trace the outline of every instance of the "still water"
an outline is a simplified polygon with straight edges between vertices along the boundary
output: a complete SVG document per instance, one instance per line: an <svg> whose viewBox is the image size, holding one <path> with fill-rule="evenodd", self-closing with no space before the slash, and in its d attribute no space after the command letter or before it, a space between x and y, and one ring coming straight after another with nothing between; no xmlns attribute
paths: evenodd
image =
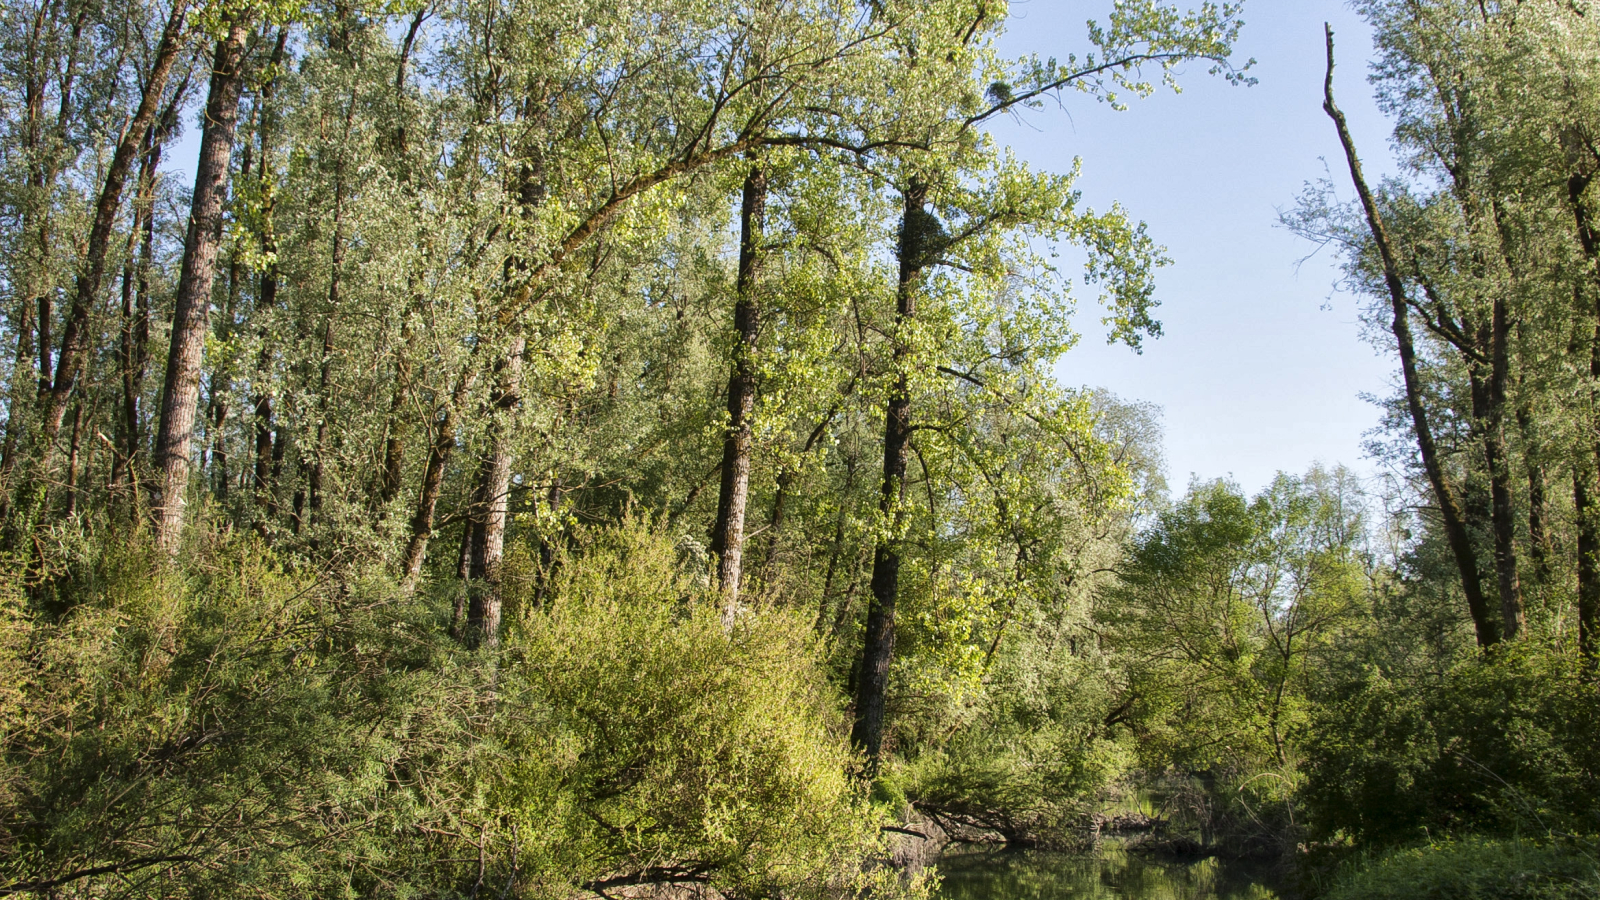
<svg viewBox="0 0 1600 900"><path fill-rule="evenodd" d="M1209 858L1177 858L1135 854L1111 847L1091 855L1022 851L971 852L947 854L937 864L944 881L937 895L940 900L1180 900L1275 900L1279 896L1266 886L1268 872L1262 865Z"/></svg>

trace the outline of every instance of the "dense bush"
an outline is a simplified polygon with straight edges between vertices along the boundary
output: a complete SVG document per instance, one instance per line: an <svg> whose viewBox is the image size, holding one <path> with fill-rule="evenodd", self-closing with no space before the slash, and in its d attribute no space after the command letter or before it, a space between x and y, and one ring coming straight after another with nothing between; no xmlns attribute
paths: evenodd
<svg viewBox="0 0 1600 900"><path fill-rule="evenodd" d="M1595 739L1600 700L1593 686L1582 681L1572 658L1531 644L1466 659L1438 678L1387 676L1375 670L1356 683L1331 687L1303 736L1306 782L1302 796L1316 835L1325 839L1341 834L1361 841L1404 841L1432 831L1542 834L1552 829L1584 834L1600 830L1600 812L1592 802L1600 792L1600 750Z"/></svg>
<svg viewBox="0 0 1600 900"><path fill-rule="evenodd" d="M588 536L565 560L544 608L523 608L499 652L466 652L444 637L447 602L406 598L388 581L345 571L335 578L302 571L246 542L218 539L182 568L87 537L51 565L47 592L38 566L11 569L0 605L0 888L63 896L264 896L568 896L577 888L649 882L697 882L742 895L830 897L901 890L888 874L867 874L862 864L879 850L879 821L857 786L840 713L801 628L777 615L751 615L725 634L694 577L677 571L670 542L632 527ZM37 587L30 598L19 587L25 574Z"/></svg>

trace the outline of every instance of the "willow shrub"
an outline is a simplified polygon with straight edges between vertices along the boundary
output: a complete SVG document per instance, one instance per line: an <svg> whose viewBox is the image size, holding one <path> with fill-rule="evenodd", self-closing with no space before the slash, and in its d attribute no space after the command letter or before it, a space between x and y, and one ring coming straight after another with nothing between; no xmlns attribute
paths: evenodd
<svg viewBox="0 0 1600 900"><path fill-rule="evenodd" d="M493 762L484 766L490 801L523 845L519 864L531 879L593 886L662 877L702 881L731 894L823 897L901 889L888 872L866 873L860 863L880 851L880 821L861 791L837 695L828 684L806 622L778 612L747 612L727 631L697 569L678 565L672 543L638 525L590 532L561 564L547 606L522 612L507 638L498 681Z"/></svg>
<svg viewBox="0 0 1600 900"><path fill-rule="evenodd" d="M879 823L856 783L839 710L799 625L780 615L750 615L724 634L697 577L679 572L669 542L635 528L596 534L566 559L547 606L517 613L498 653L461 651L447 636L447 596L404 598L384 576L304 571L248 542L215 537L174 566L143 549L83 539L28 592L20 585L39 568L14 566L0 584L0 890L57 896L558 897L624 883L676 881L707 884L735 894L803 897L892 896L908 887L869 862L880 849Z"/></svg>

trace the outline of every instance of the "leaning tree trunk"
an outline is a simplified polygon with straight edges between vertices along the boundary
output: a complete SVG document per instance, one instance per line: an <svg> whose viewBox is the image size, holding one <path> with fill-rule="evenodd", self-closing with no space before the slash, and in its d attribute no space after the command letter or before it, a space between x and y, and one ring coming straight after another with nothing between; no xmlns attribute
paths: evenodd
<svg viewBox="0 0 1600 900"><path fill-rule="evenodd" d="M852 742L867 755L868 775L875 775L881 757L887 687L895 640L895 614L901 564L899 530L903 518L902 505L911 431L908 369L911 353L906 332L916 313L916 288L936 230L932 215L926 209L926 187L915 180L904 194L904 209L897 250L899 269L897 290L896 345L894 353L895 379L890 391L885 418L883 471L880 493L880 514L890 533L878 541L874 555L870 602L863 645L857 668L855 707Z"/></svg>
<svg viewBox="0 0 1600 900"><path fill-rule="evenodd" d="M756 396L756 357L761 311L756 285L761 259L761 244L768 187L765 173L758 164L748 174L742 190L740 254L736 279L735 338L733 365L726 392L729 421L726 430L716 522L712 531L710 551L718 560L719 587L723 596L723 625L730 628L737 610L741 575L746 509L748 504L753 436L751 420Z"/></svg>
<svg viewBox="0 0 1600 900"><path fill-rule="evenodd" d="M104 278L110 240L121 204L121 196L132 164L144 142L145 136L154 121L173 66L184 45L184 25L187 8L187 0L176 0L165 26L150 73L144 83L140 104L121 136L106 173L96 205L82 263L63 332L60 350L56 357L53 377L40 398L41 418L42 470L47 473L53 467L55 442L87 355L91 315L98 305L98 297ZM48 372L40 371L41 382ZM40 352L49 353L47 345Z"/></svg>
<svg viewBox="0 0 1600 900"><path fill-rule="evenodd" d="M400 574L405 592L414 591L434 528L437 506L442 487L444 471L457 444L457 414L473 384L470 367L461 374L449 399L444 405L434 429L418 497L411 520L411 532L402 555Z"/></svg>
<svg viewBox="0 0 1600 900"><path fill-rule="evenodd" d="M1400 358L1407 405L1425 470L1439 506L1448 543L1456 563L1480 648L1489 646L1501 640L1501 620L1492 613L1483 591L1476 557L1460 501L1443 468L1423 404L1422 384L1409 322L1406 294L1387 229L1367 182L1344 115L1335 104L1332 87L1334 63L1332 29L1326 28L1327 62L1324 109L1335 124L1365 216L1382 261L1386 286L1394 313L1391 325Z"/></svg>
<svg viewBox="0 0 1600 900"><path fill-rule="evenodd" d="M170 346L162 394L160 429L157 436L158 494L152 505L158 544L169 553L177 552L185 517L185 502L191 467L191 450L198 402L204 343L209 327L209 314L217 251L221 236L224 200L238 114L246 34L245 24L236 21L216 46L182 266L176 297Z"/></svg>

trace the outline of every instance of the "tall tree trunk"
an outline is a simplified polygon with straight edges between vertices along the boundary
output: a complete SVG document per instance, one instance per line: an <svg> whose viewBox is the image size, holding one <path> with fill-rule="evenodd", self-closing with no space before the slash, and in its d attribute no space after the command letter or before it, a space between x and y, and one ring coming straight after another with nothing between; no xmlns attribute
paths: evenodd
<svg viewBox="0 0 1600 900"><path fill-rule="evenodd" d="M281 453L275 455L272 395L267 385L272 360L271 343L265 315L275 307L278 283L278 271L275 262L269 262L260 275L254 316L262 321L259 326L260 344L255 372L260 383L253 398L254 440L252 491L256 532L264 539L270 539L269 523L278 516L275 476ZM276 82L275 76L262 85L258 104L260 111L257 128L261 160L257 168L263 206L261 213L262 220L261 249L264 257L271 261L275 256L276 245L273 221L275 194L275 180L273 132L275 109L273 104ZM270 62L272 72L278 72L286 50L289 29L279 28Z"/></svg>
<svg viewBox="0 0 1600 900"><path fill-rule="evenodd" d="M54 368L54 376L41 398L42 469L46 472L53 467L54 444L87 354L90 317L98 306L98 296L104 278L108 248L129 170L155 118L174 64L183 47L187 0L175 0L156 53L154 62L144 84L140 104L120 138L108 168L95 207L91 228Z"/></svg>
<svg viewBox="0 0 1600 900"><path fill-rule="evenodd" d="M1588 483L1593 474L1588 468L1575 466L1573 472L1573 487L1574 505L1578 528L1577 551L1579 648L1586 674L1592 679L1600 669L1600 509L1597 509Z"/></svg>
<svg viewBox="0 0 1600 900"><path fill-rule="evenodd" d="M324 499L324 480L329 428L329 410L331 386L331 373L335 343L335 326L340 314L342 279L346 251L345 218L346 189L344 147L349 142L355 109L354 97L346 109L341 146L335 151L338 155L334 180L334 204L327 319L324 326L318 395L318 418L315 436L315 448L308 483L310 510L314 522L318 516ZM349 54L349 34L341 27L335 48L346 58Z"/></svg>
<svg viewBox="0 0 1600 900"><path fill-rule="evenodd" d="M1383 264L1386 286L1393 310L1392 328L1400 357L1407 404L1424 468L1438 504L1448 543L1455 559L1480 648L1492 645L1501 640L1501 621L1491 611L1483 590L1476 556L1457 494L1443 469L1423 402L1422 385L1409 323L1407 300L1396 257L1380 212L1365 179L1354 142L1344 116L1335 103L1333 93L1334 52L1332 27L1326 27L1327 64L1324 108L1336 127L1352 178Z"/></svg>
<svg viewBox="0 0 1600 900"><path fill-rule="evenodd" d="M737 610L741 575L745 516L748 503L753 436L751 420L756 396L756 357L761 311L757 288L768 185L766 174L758 164L752 167L744 183L742 196L740 251L736 281L735 338L732 369L726 395L729 420L725 436L717 518L713 529L710 551L718 560L719 585L723 598L723 625L730 628Z"/></svg>
<svg viewBox="0 0 1600 900"><path fill-rule="evenodd" d="M176 553L183 528L204 345L209 327L209 315L217 249L220 242L229 167L237 122L247 32L244 23L236 20L216 46L179 283L176 296L170 346L162 394L160 430L157 437L158 495L153 504L157 543L169 553Z"/></svg>
<svg viewBox="0 0 1600 900"><path fill-rule="evenodd" d="M1490 372L1487 382L1476 386L1475 395L1481 396L1482 405L1477 417L1482 427L1486 468L1489 472L1491 500L1490 516L1501 619L1501 636L1507 640L1517 639L1522 629L1524 616L1515 543L1515 523L1516 513L1511 485L1511 470L1505 432L1505 418L1507 383L1509 379L1509 357L1508 340L1510 328L1505 300L1497 295L1493 301L1488 340L1481 342L1490 348Z"/></svg>
<svg viewBox="0 0 1600 900"><path fill-rule="evenodd" d="M497 645L502 615L501 567L504 555L504 540L508 517L512 450L510 420L520 399L525 341L520 335L512 341L505 357L497 366L497 382L490 402L489 447L480 462L467 519L463 574L468 596L466 637L469 644Z"/></svg>
<svg viewBox="0 0 1600 900"><path fill-rule="evenodd" d="M910 434L910 401L908 369L912 361L906 333L916 313L916 288L937 227L926 207L926 186L915 180L904 192L904 208L897 249L899 268L894 360L895 376L887 404L883 445L884 452L879 511L890 534L878 541L874 555L870 601L862 650L858 663L852 742L867 755L868 775L875 775L881 758L887 687L895 640L895 614L901 564L899 531L903 521L904 482L908 467Z"/></svg>

